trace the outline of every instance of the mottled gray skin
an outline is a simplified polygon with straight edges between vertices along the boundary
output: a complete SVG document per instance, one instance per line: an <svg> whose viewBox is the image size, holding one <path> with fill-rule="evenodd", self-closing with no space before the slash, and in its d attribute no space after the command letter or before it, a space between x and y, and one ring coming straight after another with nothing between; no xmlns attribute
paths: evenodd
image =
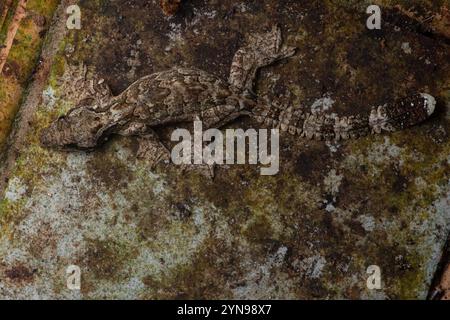
<svg viewBox="0 0 450 320"><path fill-rule="evenodd" d="M370 133L399 130L419 123L425 120L434 112L435 102L434 98L426 94L417 94L392 104L374 108L370 114L354 117L341 117L318 113L314 114L308 113L300 107L278 107L266 102L258 101L252 92L256 75L259 68L269 65L276 61L290 57L295 54L295 48L282 45L281 29L274 27L269 33L250 35L247 45L236 52L231 68L229 81L226 82L206 72L192 68L175 68L144 77L135 82L120 95L112 96L107 86L96 80L90 84L92 97L86 97L85 101L65 115L58 119L42 132L41 141L44 146L58 148L93 149L105 141L113 134L142 137L138 156L146 156L160 153L164 149L151 129L158 126L201 120L206 128L211 127L218 128L243 115L252 115L259 122L271 127L277 127L284 131L310 138L330 140L355 138Z"/></svg>
<svg viewBox="0 0 450 320"><path fill-rule="evenodd" d="M258 122L268 126L280 128L282 131L310 139L323 140L341 140L354 139L371 134L378 134L384 132L392 132L404 129L418 124L429 118L433 113L435 109L436 101L431 95L423 93L419 93L382 106L372 107L370 114L351 116L339 116L335 114L313 113L307 112L301 108L295 107L281 108L274 106L267 108L266 105L257 106L253 111L254 116Z"/></svg>
<svg viewBox="0 0 450 320"><path fill-rule="evenodd" d="M110 90L96 80L91 83L91 97L85 97L88 102L82 103L64 116L58 119L42 132L41 141L44 146L58 148L93 149L114 134L143 137L139 154L147 154L162 148L155 138L152 127L190 121L198 119L203 121L204 127L220 127L242 115L250 113L256 103L251 93L257 70L276 61L290 57L295 54L295 48L282 46L281 30L275 26L270 32L251 36L247 44L237 52L233 61L228 83L206 72L192 68L175 68L141 78L117 97L110 96ZM76 90L75 84L70 90Z"/></svg>

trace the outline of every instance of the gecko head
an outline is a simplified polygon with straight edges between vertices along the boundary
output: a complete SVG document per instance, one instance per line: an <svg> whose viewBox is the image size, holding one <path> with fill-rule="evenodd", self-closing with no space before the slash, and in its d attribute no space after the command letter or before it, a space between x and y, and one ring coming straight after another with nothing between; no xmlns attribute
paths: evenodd
<svg viewBox="0 0 450 320"><path fill-rule="evenodd" d="M88 107L83 106L72 109L67 115L60 117L49 126L42 131L40 139L42 145L45 147L60 149L91 149L98 145L99 141L103 137L105 132L108 128L104 114L96 112Z"/></svg>
<svg viewBox="0 0 450 320"><path fill-rule="evenodd" d="M426 112L427 112L428 116L430 116L434 113L436 105L436 100L434 97L429 94L425 93L421 93L421 97L424 99Z"/></svg>

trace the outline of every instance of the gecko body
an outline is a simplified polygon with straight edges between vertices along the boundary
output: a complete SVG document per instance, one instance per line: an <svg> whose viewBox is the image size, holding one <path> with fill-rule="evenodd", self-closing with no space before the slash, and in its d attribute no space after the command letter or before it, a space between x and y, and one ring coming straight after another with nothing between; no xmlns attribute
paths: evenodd
<svg viewBox="0 0 450 320"><path fill-rule="evenodd" d="M138 80L117 96L113 96L107 86L99 81L91 84L92 98L89 103L82 103L54 121L50 126L42 131L41 142L45 147L77 149L93 149L115 134L126 136L141 136L141 156L156 152L162 146L153 130L155 127L199 120L208 128L219 128L244 115L250 115L264 125L311 139L334 140L355 138L372 133L390 132L412 126L424 121L434 112L436 101L430 94L419 93L397 101L373 108L369 114L348 117L308 112L299 106L283 108L257 98L253 93L254 83L258 69L294 55L296 49L282 44L281 30L274 26L270 32L250 36L246 45L237 51L233 60L228 82L204 71L193 68L174 68L149 75Z"/></svg>

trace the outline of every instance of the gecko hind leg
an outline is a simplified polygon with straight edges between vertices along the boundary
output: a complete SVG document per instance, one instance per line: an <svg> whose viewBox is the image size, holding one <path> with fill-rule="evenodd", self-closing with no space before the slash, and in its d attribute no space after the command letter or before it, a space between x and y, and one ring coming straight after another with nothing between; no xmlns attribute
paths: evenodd
<svg viewBox="0 0 450 320"><path fill-rule="evenodd" d="M132 122L118 132L119 135L126 136L136 136L138 140L139 148L138 146L137 157L139 159L145 159L151 162L152 167L156 166L160 162L168 163L170 160L170 152L164 144L160 140L157 134L150 128L142 123L136 122Z"/></svg>
<svg viewBox="0 0 450 320"><path fill-rule="evenodd" d="M270 32L256 34L249 37L246 45L238 50L235 55L231 66L229 82L235 88L239 91L252 94L254 83L258 69L269 65L279 60L285 59L294 55L296 51L296 48L287 46L282 44L282 36L280 26L274 26Z"/></svg>

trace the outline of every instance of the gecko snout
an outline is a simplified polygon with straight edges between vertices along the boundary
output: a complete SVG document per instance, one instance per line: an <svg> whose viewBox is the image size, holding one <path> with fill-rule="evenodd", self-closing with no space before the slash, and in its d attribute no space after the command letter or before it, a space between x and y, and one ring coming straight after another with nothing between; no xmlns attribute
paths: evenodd
<svg viewBox="0 0 450 320"><path fill-rule="evenodd" d="M42 146L59 149L91 149L97 146L103 135L104 131L108 129L107 119L100 114L86 108L81 107L81 108L72 109L67 115L59 118L48 127L42 131L40 139Z"/></svg>
<svg viewBox="0 0 450 320"><path fill-rule="evenodd" d="M50 147L52 144L52 135L53 137L52 131L53 131L51 127L53 126L51 124L51 126L46 128L42 130L40 137L40 142L42 146L46 147Z"/></svg>
<svg viewBox="0 0 450 320"><path fill-rule="evenodd" d="M76 142L70 130L69 125L64 117L60 117L48 127L42 130L40 138L41 145L48 148L63 148L69 145L76 145Z"/></svg>

